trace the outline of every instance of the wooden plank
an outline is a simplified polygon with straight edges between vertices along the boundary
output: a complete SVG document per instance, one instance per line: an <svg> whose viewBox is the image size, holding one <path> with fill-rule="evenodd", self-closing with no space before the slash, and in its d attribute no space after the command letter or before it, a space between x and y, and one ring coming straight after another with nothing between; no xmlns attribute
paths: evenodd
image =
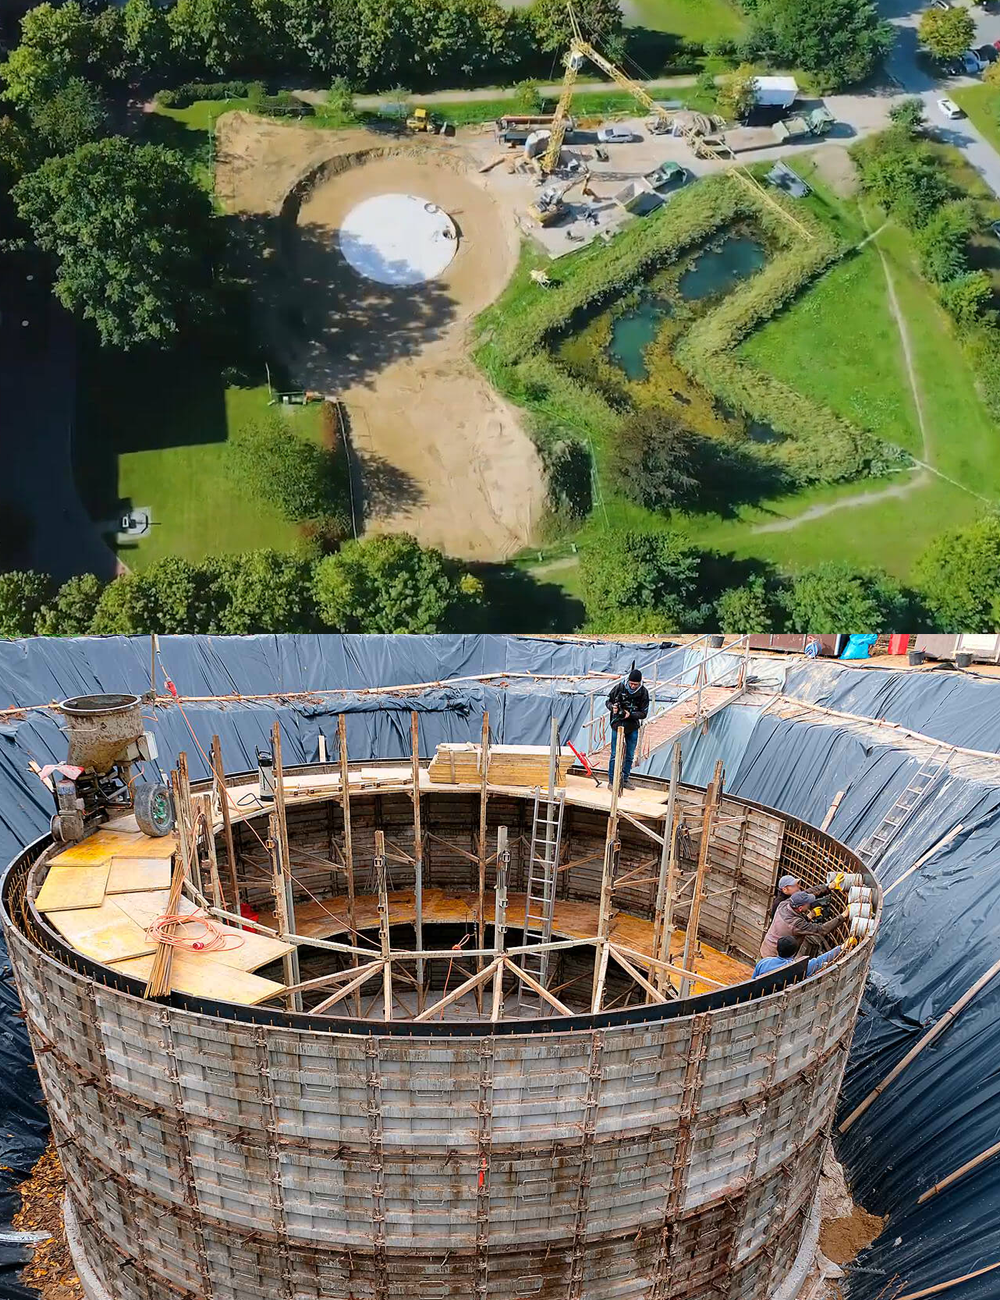
<svg viewBox="0 0 1000 1300"><path fill-rule="evenodd" d="M104 902L110 867L110 859L102 865L84 866L57 866L51 867L36 899L37 910L47 913L63 910L98 907Z"/></svg>
<svg viewBox="0 0 1000 1300"><path fill-rule="evenodd" d="M116 895L112 901L122 912L143 929L147 928L154 921L167 913L169 894L169 889ZM181 896L177 904L177 913L186 915L198 909L185 897Z"/></svg>
<svg viewBox="0 0 1000 1300"><path fill-rule="evenodd" d="M156 945L146 937L143 929L128 918L109 898L99 907L56 912L52 916L52 922L68 943L81 954L96 961L107 964L119 960L151 954Z"/></svg>
<svg viewBox="0 0 1000 1300"><path fill-rule="evenodd" d="M201 954L177 948L172 950L170 981L171 990L209 999L248 1005L255 1005L281 994L284 986L251 973L234 968L218 960L218 954ZM140 980L148 980L153 966L154 956L150 955L113 963L115 969Z"/></svg>
<svg viewBox="0 0 1000 1300"><path fill-rule="evenodd" d="M99 830L86 838L62 850L50 860L52 865L61 866L77 865L86 866L100 865L116 854L123 854L127 853L131 856L141 856L132 852L133 846L141 839L145 838L138 832L131 834L120 834L103 830Z"/></svg>
<svg viewBox="0 0 1000 1300"><path fill-rule="evenodd" d="M107 884L107 894L115 894L169 889L171 868L169 860L161 859L114 857L111 861L111 866Z"/></svg>

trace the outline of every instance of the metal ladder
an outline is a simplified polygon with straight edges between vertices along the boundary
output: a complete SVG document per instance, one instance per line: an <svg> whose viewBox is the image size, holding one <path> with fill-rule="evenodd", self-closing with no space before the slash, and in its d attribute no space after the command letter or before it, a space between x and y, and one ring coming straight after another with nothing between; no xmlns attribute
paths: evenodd
<svg viewBox="0 0 1000 1300"><path fill-rule="evenodd" d="M565 789L550 795L543 794L536 786L526 888L524 931L524 944L551 942L555 898L565 803ZM540 984L547 988L549 951L521 953L517 959L522 968ZM535 992L520 981L519 986L519 1006L537 1012L546 1010L547 1006Z"/></svg>
<svg viewBox="0 0 1000 1300"><path fill-rule="evenodd" d="M941 772L947 768L947 753L938 745L924 761L910 782L897 799L876 829L863 840L857 851L858 855L867 866L872 867L883 855L891 841L922 801Z"/></svg>

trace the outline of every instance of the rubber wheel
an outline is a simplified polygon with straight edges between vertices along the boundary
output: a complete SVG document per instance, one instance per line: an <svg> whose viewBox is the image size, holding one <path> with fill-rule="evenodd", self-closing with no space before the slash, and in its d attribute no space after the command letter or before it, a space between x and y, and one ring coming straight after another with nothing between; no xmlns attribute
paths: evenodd
<svg viewBox="0 0 1000 1300"><path fill-rule="evenodd" d="M170 794L166 786L161 783L145 782L134 785L134 813L138 827L148 837L163 837L173 830L175 822L174 810Z"/></svg>

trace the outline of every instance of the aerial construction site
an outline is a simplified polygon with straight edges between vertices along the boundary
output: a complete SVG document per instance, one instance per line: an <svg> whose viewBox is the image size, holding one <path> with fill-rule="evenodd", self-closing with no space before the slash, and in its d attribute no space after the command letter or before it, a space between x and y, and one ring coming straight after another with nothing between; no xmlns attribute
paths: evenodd
<svg viewBox="0 0 1000 1300"><path fill-rule="evenodd" d="M751 652L746 638L674 648L482 638L288 638L233 641L171 638L145 642L33 642L16 678L3 672L5 719L17 743L2 767L10 863L3 881L3 928L65 1181L65 1228L73 1265L87 1300L190 1297L659 1297L808 1298L927 1295L918 1283L952 1263L929 1251L940 1197L968 1153L942 1147L919 1181L933 1196L917 1233L910 1193L873 1191L867 1167L889 1121L899 1162L918 1157L921 1130L945 1123L952 1095L911 1060L947 1027L953 1049L968 1000L982 1016L994 967L947 981L950 1016L881 1048L872 1016L891 1017L889 969L864 993L893 890L934 889L936 868L977 824L964 783L991 778L988 758L895 724L890 739L864 697L957 688L952 674L842 668ZM631 780L623 781L623 744L609 769L606 697L634 659L650 697ZM800 950L754 974L785 887L799 889L817 915ZM823 1210L833 1133L856 1199ZM31 692L68 675L89 694L31 705ZM841 1096L863 994L868 1027ZM815 692L853 697L854 711L817 705ZM407 683L435 660L449 676ZM939 954L911 958L940 977ZM958 1231L948 1245L958 1265L967 1246Z"/></svg>

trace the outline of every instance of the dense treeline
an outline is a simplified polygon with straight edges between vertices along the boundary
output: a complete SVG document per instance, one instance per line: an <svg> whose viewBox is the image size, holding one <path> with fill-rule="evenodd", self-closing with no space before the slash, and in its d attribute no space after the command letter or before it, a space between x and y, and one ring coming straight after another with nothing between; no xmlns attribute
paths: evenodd
<svg viewBox="0 0 1000 1300"><path fill-rule="evenodd" d="M42 101L75 75L107 87L152 72L159 82L249 75L262 77L307 76L319 82L344 76L357 88L384 89L401 81L408 85L510 82L533 73L552 74L553 54L565 48L571 32L563 0L535 0L525 8L510 9L495 0L181 0L166 10L152 0L130 0L121 8L93 9L70 0L59 7L45 2L24 15L20 42L0 68L9 101L23 108ZM601 41L616 37L623 24L618 0L582 0L575 6L583 29Z"/></svg>
<svg viewBox="0 0 1000 1300"><path fill-rule="evenodd" d="M0 573L0 636L177 633L230 635L315 631L411 633L462 631L480 626L483 589L479 580L434 549L421 547L411 536L392 535L345 543L336 553L316 558L267 550L212 557L197 564L172 556L104 583L92 574L75 576L58 588L46 575L30 571Z"/></svg>
<svg viewBox="0 0 1000 1300"><path fill-rule="evenodd" d="M751 62L763 59L776 66L804 69L813 75L821 92L826 93L863 80L873 73L890 50L894 39L892 25L880 18L874 0L740 0L750 19L749 28L737 50L741 58Z"/></svg>

